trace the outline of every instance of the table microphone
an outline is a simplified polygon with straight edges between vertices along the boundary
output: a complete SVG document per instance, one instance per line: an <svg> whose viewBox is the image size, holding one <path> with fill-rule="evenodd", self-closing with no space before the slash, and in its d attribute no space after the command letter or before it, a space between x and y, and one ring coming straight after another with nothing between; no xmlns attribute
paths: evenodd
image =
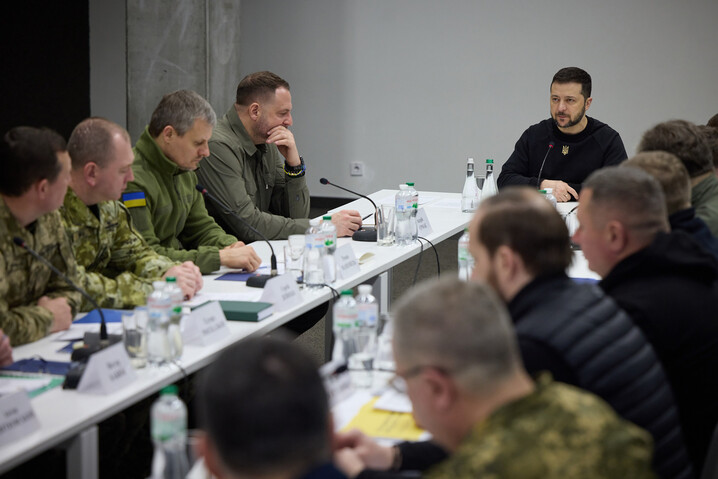
<svg viewBox="0 0 718 479"><path fill-rule="evenodd" d="M210 193L201 185L198 184L194 186L204 197L208 198L220 207L225 213L230 215L239 221L260 237L269 245L271 252L271 257L270 259L271 265L270 275L257 275L249 277L246 283L248 287L264 288L267 281L277 275L277 262L273 247L266 236L255 228L229 208L226 204Z"/></svg>
<svg viewBox="0 0 718 479"><path fill-rule="evenodd" d="M330 182L327 178L320 178L320 183L324 185L330 185L353 194L362 198L366 199L371 202L375 209L374 218L375 216L375 227L377 227L384 222L382 212L371 198L367 196ZM377 242L377 232L376 228L368 228L362 227L352 234L352 239L356 241L371 242Z"/></svg>
<svg viewBox="0 0 718 479"><path fill-rule="evenodd" d="M106 347L111 344L121 341L121 335L116 335L108 336L106 323L103 311L96 302L87 292L72 281L49 261L33 249L28 246L22 238L18 237L13 237L13 242L18 246L24 249L41 262L50 268L53 273L60 277L75 290L88 300L93 307L99 312L101 319L99 337L94 333L85 333L85 347L79 348L74 350L71 357L72 361L81 361L85 360L92 354Z"/></svg>
<svg viewBox="0 0 718 479"><path fill-rule="evenodd" d="M554 142L552 141L548 144L548 149L543 159L538 176L537 183L537 188L540 189L540 180L542 171L546 160L551 150L552 150L554 146Z"/></svg>

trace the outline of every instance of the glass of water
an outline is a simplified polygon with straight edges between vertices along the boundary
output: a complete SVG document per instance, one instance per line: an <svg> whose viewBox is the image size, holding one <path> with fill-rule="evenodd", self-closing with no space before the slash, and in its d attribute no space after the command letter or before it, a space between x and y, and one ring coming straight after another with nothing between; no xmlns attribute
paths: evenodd
<svg viewBox="0 0 718 479"><path fill-rule="evenodd" d="M383 223L376 225L377 233L377 246L391 246L394 242L394 221L395 213L394 205L384 204L380 205L383 218Z"/></svg>
<svg viewBox="0 0 718 479"><path fill-rule="evenodd" d="M294 279L300 282L303 272L303 257L305 246L305 235L289 235L287 245L284 246L285 268L285 272L293 275Z"/></svg>
<svg viewBox="0 0 718 479"><path fill-rule="evenodd" d="M136 307L133 312L122 315L123 335L123 341L127 352L129 356L131 365L136 369L145 368L147 361L146 332L147 318L147 307Z"/></svg>

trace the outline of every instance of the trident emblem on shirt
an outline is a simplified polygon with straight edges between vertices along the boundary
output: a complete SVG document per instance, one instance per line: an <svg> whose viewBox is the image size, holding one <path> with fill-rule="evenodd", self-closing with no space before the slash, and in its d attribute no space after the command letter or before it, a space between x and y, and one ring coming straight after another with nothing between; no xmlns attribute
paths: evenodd
<svg viewBox="0 0 718 479"><path fill-rule="evenodd" d="M569 151L569 146L565 145L562 148L562 153L563 155L567 155Z"/></svg>

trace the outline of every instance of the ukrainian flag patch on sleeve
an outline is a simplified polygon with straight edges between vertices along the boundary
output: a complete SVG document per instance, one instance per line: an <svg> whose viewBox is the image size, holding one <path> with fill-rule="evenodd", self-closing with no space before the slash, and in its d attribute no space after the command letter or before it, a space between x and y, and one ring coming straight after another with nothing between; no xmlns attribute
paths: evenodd
<svg viewBox="0 0 718 479"><path fill-rule="evenodd" d="M135 192L131 193L124 193L122 196L122 200L124 204L127 208L138 207L146 206L146 197L144 192Z"/></svg>

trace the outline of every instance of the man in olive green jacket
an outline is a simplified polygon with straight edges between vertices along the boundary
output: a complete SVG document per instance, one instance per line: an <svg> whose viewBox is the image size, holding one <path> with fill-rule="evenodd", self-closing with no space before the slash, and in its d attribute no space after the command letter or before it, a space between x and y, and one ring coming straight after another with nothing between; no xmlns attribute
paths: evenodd
<svg viewBox="0 0 718 479"><path fill-rule="evenodd" d="M208 214L201 194L196 190L197 178L194 172L201 160L209 154L208 145L216 119L215 114L208 102L196 93L188 90L180 90L164 96L153 113L150 123L134 147L135 161L132 167L135 178L128 185L121 199L129 210L136 227L155 251L176 261L193 261L204 275L225 266L254 272L262 262L252 247L246 246L235 237L226 233Z"/></svg>
<svg viewBox="0 0 718 479"><path fill-rule="evenodd" d="M101 307L124 309L146 304L147 297L152 291L152 281L172 276L189 299L202 287L202 277L198 267L189 260L181 264L157 253L147 245L141 234L133 227L128 210L118 201L129 180L134 179L131 168L134 158L129 135L125 129L110 121L100 118L88 118L75 127L68 142L68 149L72 162L71 182L61 212L86 289ZM83 300L82 310L94 309L88 301Z"/></svg>
<svg viewBox="0 0 718 479"><path fill-rule="evenodd" d="M292 234L304 234L309 225L310 197L305 178L306 166L298 151L293 134L289 128L293 124L291 96L288 83L274 73L264 71L247 75L238 85L236 102L219 121L209 142L210 156L204 160L197 173L200 182L232 209L234 213L270 239L285 239ZM208 201L207 209L223 228L249 241L262 239L243 223ZM362 224L361 215L355 210L343 210L332 215L332 222L336 227L338 236L351 236Z"/></svg>

